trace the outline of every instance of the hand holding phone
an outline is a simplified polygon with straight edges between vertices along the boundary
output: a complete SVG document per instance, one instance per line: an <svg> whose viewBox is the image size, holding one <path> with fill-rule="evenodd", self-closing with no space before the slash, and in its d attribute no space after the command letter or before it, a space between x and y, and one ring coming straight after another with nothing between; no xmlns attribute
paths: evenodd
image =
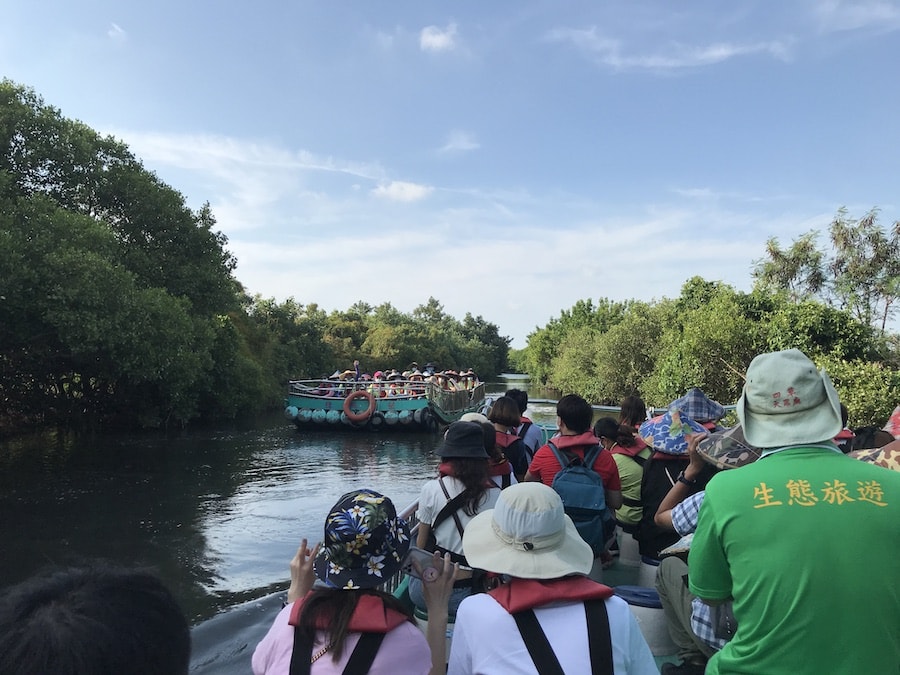
<svg viewBox="0 0 900 675"><path fill-rule="evenodd" d="M439 575L435 562L434 554L428 551L415 547L410 547L402 566L402 571L407 575L427 581L434 581ZM418 564L418 571L414 563Z"/></svg>

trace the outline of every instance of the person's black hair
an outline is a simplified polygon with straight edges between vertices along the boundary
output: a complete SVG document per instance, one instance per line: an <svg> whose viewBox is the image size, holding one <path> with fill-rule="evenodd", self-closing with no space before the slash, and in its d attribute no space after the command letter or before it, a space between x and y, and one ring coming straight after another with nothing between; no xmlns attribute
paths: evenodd
<svg viewBox="0 0 900 675"><path fill-rule="evenodd" d="M141 675L187 675L190 661L190 634L188 622L173 596L156 575L146 571L103 565L45 571L5 591L0 599L0 673L20 675L111 675L121 673Z"/></svg>
<svg viewBox="0 0 900 675"><path fill-rule="evenodd" d="M646 420L647 412L646 406L643 400L637 395L630 395L623 398L620 404L619 422L637 428Z"/></svg>
<svg viewBox="0 0 900 675"><path fill-rule="evenodd" d="M841 402L839 403L842 423L842 427L846 428L847 426L849 415L849 411L844 403Z"/></svg>
<svg viewBox="0 0 900 675"><path fill-rule="evenodd" d="M453 476L464 485L463 495L465 494L463 511L469 516L474 516L477 512L489 487L489 465L487 459L471 458L448 458L444 461L450 464L453 470Z"/></svg>
<svg viewBox="0 0 900 675"><path fill-rule="evenodd" d="M329 652L336 663L342 656L348 632L349 623L362 595L373 595L379 597L387 608L393 609L404 615L410 622L414 622L412 609L390 594L377 589L350 590L317 588L304 600L295 629L314 642L316 633L323 625L328 627L323 630L328 634L326 643L331 645Z"/></svg>
<svg viewBox="0 0 900 675"><path fill-rule="evenodd" d="M492 406L488 417L490 421L499 424L509 427L516 427L521 423L518 403L512 397L506 396L502 396L496 400Z"/></svg>
<svg viewBox="0 0 900 675"><path fill-rule="evenodd" d="M525 391L518 389L511 389L506 391L504 395L515 400L519 408L520 415L526 411L528 403L528 396Z"/></svg>
<svg viewBox="0 0 900 675"><path fill-rule="evenodd" d="M504 456L501 448L498 447L496 441L496 430L494 426L491 422L478 422L482 429L484 440L484 445L487 455L492 459L497 460Z"/></svg>
<svg viewBox="0 0 900 675"><path fill-rule="evenodd" d="M558 400L556 411L557 415L569 430L577 434L583 433L591 429L591 424L593 417L593 410L590 404L583 398L575 394L569 394Z"/></svg>
<svg viewBox="0 0 900 675"><path fill-rule="evenodd" d="M854 436L850 445L850 450L879 448L895 440L892 434L876 426L864 426L853 430Z"/></svg>
<svg viewBox="0 0 900 675"><path fill-rule="evenodd" d="M605 438L610 439L619 445L625 447L632 447L635 443L635 432L634 428L627 424L621 424L613 417L606 416L598 419L593 426L593 431L597 438Z"/></svg>

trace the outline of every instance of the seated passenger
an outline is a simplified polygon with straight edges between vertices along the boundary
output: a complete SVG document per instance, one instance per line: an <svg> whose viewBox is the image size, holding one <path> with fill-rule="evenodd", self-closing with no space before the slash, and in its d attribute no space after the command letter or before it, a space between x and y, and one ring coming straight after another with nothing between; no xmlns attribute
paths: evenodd
<svg viewBox="0 0 900 675"><path fill-rule="evenodd" d="M635 534L640 523L642 514L641 487L643 475L643 466L651 454L651 450L641 438L637 436L634 427L627 424L619 424L613 417L600 417L594 425L593 431L605 448L609 450L617 466L622 492L622 506L616 510L616 520L625 532Z"/></svg>
<svg viewBox="0 0 900 675"><path fill-rule="evenodd" d="M514 473L518 482L522 481L528 468L528 456L526 447L523 440L519 437L516 431L520 423L520 416L519 407L515 400L506 396L502 396L495 401L490 410L488 416L489 421L493 423L496 433L496 445L500 447L512 465Z"/></svg>
<svg viewBox="0 0 900 675"><path fill-rule="evenodd" d="M502 449L496 443L496 433L494 425L481 413L470 412L462 415L459 421L476 422L481 425L484 437L485 450L489 458L489 476L492 483L502 489L518 482L513 472L512 466L506 457Z"/></svg>
<svg viewBox="0 0 900 675"><path fill-rule="evenodd" d="M451 560L460 564L461 568L450 599L449 612L454 613L462 599L472 593L473 573L463 554L462 539L466 524L478 513L493 506L501 490L488 480L488 456L485 451L483 430L478 423L458 421L449 426L438 452L443 460L439 467L438 477L427 482L421 490L418 507L419 526L416 545L420 548L450 554ZM421 579L410 578L409 595L418 608L426 608Z"/></svg>
<svg viewBox="0 0 900 675"><path fill-rule="evenodd" d="M286 605L253 653L252 670L255 675L287 675L292 672L292 660L309 665L308 673L341 673L352 658L357 663L357 672L386 675L402 673L444 673L446 660L446 621L442 617L448 601L455 568L448 560L435 560L436 579L425 584L425 599L435 619L429 622L429 638L434 650L416 625L408 608L391 595L377 589L400 569L410 544L410 534L406 522L398 517L391 500L375 491L363 489L344 494L331 510L325 522L324 549L317 545L310 551L304 539L291 565L291 584Z"/></svg>
<svg viewBox="0 0 900 675"><path fill-rule="evenodd" d="M156 576L147 572L107 566L55 570L43 573L6 590L0 598L0 672L18 675L76 675L126 673L146 675L187 675L190 661L190 634L187 620L171 593Z"/></svg>
<svg viewBox="0 0 900 675"><path fill-rule="evenodd" d="M524 390L516 389L511 389L505 392L505 396L509 397L516 401L519 409L520 417L520 423L516 430L517 435L522 439L525 445L527 462L529 465L534 454L543 443L543 430L525 415L528 405L528 395Z"/></svg>
<svg viewBox="0 0 900 675"><path fill-rule="evenodd" d="M470 522L464 534L464 550L472 564L497 574L497 586L488 592L473 595L462 601L457 614L447 675L527 673L614 673L618 675L659 675L652 654L627 603L613 594L612 589L586 578L594 557L591 549L579 535L555 491L538 483L523 483L503 490L494 508L479 514Z"/></svg>

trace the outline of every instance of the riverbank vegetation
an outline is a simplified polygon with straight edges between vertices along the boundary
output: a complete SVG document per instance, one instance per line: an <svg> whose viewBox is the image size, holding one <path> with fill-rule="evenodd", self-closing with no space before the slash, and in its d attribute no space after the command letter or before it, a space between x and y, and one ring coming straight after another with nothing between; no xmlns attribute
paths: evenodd
<svg viewBox="0 0 900 675"><path fill-rule="evenodd" d="M236 263L207 203L194 212L181 194L150 173L123 143L64 117L31 90L4 79L0 87L0 431L60 423L93 427L167 427L232 418L280 406L288 379L323 376L360 360L366 371L432 361L442 368L472 367L486 381L511 368L561 392L578 392L596 404L616 404L624 395L636 392L660 407L696 385L721 402L736 401L748 362L759 352L796 346L831 373L856 425L880 424L900 399L898 337L887 329L900 295L900 223L885 234L874 211L855 221L841 210L829 228L830 241L822 247L811 232L784 249L770 239L766 258L752 271L756 284L750 294L698 277L686 281L678 298L653 301L582 300L530 335L525 349L511 351L498 326L479 316L451 317L434 297L407 314L386 303L374 307L361 301L346 309L327 312L316 304L250 297L233 275Z"/></svg>
<svg viewBox="0 0 900 675"><path fill-rule="evenodd" d="M505 370L509 340L481 316L455 320L432 298L407 315L387 303L374 307L359 302L347 310L328 313L313 304L249 297L233 275L236 263L207 203L196 212L187 207L183 196L150 173L123 143L64 117L31 90L4 79L0 89L0 430L59 423L91 426L157 427L234 417L280 406L288 378L324 376L359 359L369 371L431 360L446 368L472 367L488 378Z"/></svg>

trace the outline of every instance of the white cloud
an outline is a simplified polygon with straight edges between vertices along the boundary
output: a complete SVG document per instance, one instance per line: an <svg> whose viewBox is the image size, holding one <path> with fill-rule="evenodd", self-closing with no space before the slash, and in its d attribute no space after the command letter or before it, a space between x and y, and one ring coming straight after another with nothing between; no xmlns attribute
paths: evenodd
<svg viewBox="0 0 900 675"><path fill-rule="evenodd" d="M382 184L373 189L372 192L375 196L393 201L406 202L414 202L425 198L433 191L433 187L409 182L399 181L390 181L392 182Z"/></svg>
<svg viewBox="0 0 900 675"><path fill-rule="evenodd" d="M785 60L789 57L790 43L783 41L767 41L742 44L738 43L720 42L702 46L672 43L666 48L655 53L639 54L626 54L620 41L598 34L596 27L586 29L556 28L546 36L552 42L568 42L599 64L619 70L672 70L713 65L737 57L758 54L767 54L774 58Z"/></svg>
<svg viewBox="0 0 900 675"><path fill-rule="evenodd" d="M473 134L463 131L452 131L445 144L438 151L442 153L455 153L466 152L478 149L481 147Z"/></svg>
<svg viewBox="0 0 900 675"><path fill-rule="evenodd" d="M884 0L854 0L850 2L843 0L830 0L816 4L814 11L821 31L826 32L846 31L870 28L882 31L888 31L900 28L900 3Z"/></svg>
<svg viewBox="0 0 900 675"><path fill-rule="evenodd" d="M114 42L119 44L124 43L127 39L127 33L117 23L111 23L109 28L107 31L107 36Z"/></svg>
<svg viewBox="0 0 900 675"><path fill-rule="evenodd" d="M422 51L430 51L434 52L447 51L454 49L456 46L457 27L455 23L450 23L445 30L433 25L423 28L420 34L420 47Z"/></svg>

